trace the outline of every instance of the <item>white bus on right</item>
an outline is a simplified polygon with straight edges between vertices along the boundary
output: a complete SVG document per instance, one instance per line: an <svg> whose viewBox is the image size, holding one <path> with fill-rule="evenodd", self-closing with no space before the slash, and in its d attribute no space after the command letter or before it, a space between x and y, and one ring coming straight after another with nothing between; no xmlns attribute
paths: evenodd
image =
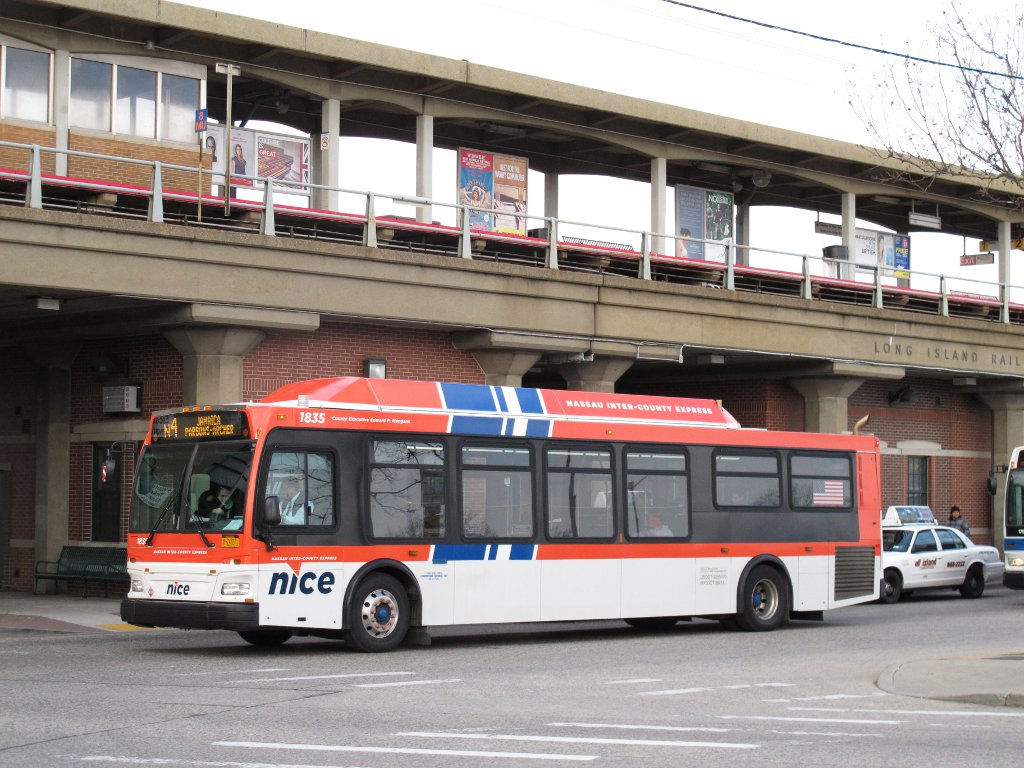
<svg viewBox="0 0 1024 768"><path fill-rule="evenodd" d="M961 532L951 527L937 525L931 509L925 506L890 506L883 517L881 603L894 603L916 590L931 589L955 589L965 598L982 597L986 583L998 582L1004 573L1004 564L996 547L975 544Z"/></svg>
<svg viewBox="0 0 1024 768"><path fill-rule="evenodd" d="M1004 585L1013 589L1024 589L1024 465L1024 446L1012 449L1007 468L1003 522L1005 569L1003 580ZM996 489L994 477L990 478L989 490L994 493Z"/></svg>

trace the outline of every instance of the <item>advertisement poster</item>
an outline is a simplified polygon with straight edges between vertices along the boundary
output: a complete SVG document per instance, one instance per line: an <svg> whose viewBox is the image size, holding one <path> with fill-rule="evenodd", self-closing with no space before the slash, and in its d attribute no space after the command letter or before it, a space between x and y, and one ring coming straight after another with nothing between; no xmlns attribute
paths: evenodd
<svg viewBox="0 0 1024 768"><path fill-rule="evenodd" d="M460 148L459 155L457 202L474 207L470 212L470 228L522 234L527 234L527 189L528 161L524 158Z"/></svg>
<svg viewBox="0 0 1024 768"><path fill-rule="evenodd" d="M309 195L309 188L297 185L308 185L310 178L310 140L301 137L287 136L237 127L231 129L231 142L226 142L224 125L210 125L204 137L204 158L210 158L213 172L212 185L223 185L225 173L231 175L231 187L263 188L261 183L253 179L238 178L242 176L255 176L291 183L275 185L275 190L301 195Z"/></svg>
<svg viewBox="0 0 1024 768"><path fill-rule="evenodd" d="M910 236L857 228L855 234L853 260L857 265L871 267L868 271L873 275L875 267L881 268L881 275L908 279L910 264Z"/></svg>
<svg viewBox="0 0 1024 768"><path fill-rule="evenodd" d="M734 196L730 193L720 192L682 185L676 185L676 227L680 238L692 238L723 241L733 236ZM676 249L676 255L697 259L724 262L726 257L726 248L724 244L696 242L678 239Z"/></svg>
<svg viewBox="0 0 1024 768"><path fill-rule="evenodd" d="M459 148L458 185L458 203L474 207L469 211L470 228L493 231L493 214L489 212L493 210L492 194L494 185L493 170L493 156L488 153Z"/></svg>

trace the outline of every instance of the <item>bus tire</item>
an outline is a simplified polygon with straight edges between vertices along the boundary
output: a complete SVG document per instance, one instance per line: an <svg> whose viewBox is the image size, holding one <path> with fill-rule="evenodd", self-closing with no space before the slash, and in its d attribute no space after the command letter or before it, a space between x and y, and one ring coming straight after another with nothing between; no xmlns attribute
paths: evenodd
<svg viewBox="0 0 1024 768"><path fill-rule="evenodd" d="M736 615L736 622L739 628L746 631L770 631L779 627L785 619L788 612L788 593L785 580L775 569L765 565L758 565L751 570L744 581L740 594L739 610Z"/></svg>
<svg viewBox="0 0 1024 768"><path fill-rule="evenodd" d="M879 601L883 603L892 604L898 602L903 594L902 586L903 582L900 573L896 570L891 568L884 571L882 586Z"/></svg>
<svg viewBox="0 0 1024 768"><path fill-rule="evenodd" d="M970 599L980 598L983 595L985 587L985 580L981 566L973 566L968 571L963 584L959 587L959 591L962 597Z"/></svg>
<svg viewBox="0 0 1024 768"><path fill-rule="evenodd" d="M392 650L402 643L409 627L410 611L408 596L399 581L386 573L370 574L360 582L352 593L353 597L348 609L348 627L344 632L344 640L349 647L360 652L382 652Z"/></svg>
<svg viewBox="0 0 1024 768"><path fill-rule="evenodd" d="M261 647L275 647L281 645L291 638L292 634L290 630L282 629L277 630L267 630L239 631L238 634L242 640L254 646Z"/></svg>

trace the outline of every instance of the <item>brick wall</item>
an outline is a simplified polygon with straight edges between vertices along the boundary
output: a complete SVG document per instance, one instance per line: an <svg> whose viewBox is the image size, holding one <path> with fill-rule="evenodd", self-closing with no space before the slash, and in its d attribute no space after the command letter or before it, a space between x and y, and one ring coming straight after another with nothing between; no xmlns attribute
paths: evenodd
<svg viewBox="0 0 1024 768"><path fill-rule="evenodd" d="M194 148L161 145L154 141L85 133L72 132L69 138L70 150L142 160L155 161L191 167L197 167L199 159L198 143ZM71 156L68 163L68 175L75 178L96 179L134 185L149 188L152 183L152 167L101 159ZM198 192L199 181L196 173L164 169L162 176L164 191L179 191L194 195ZM210 179L206 176L204 193L209 191ZM210 168L209 157L204 154L204 167Z"/></svg>
<svg viewBox="0 0 1024 768"><path fill-rule="evenodd" d="M27 144L37 144L43 147L55 147L55 129L47 127L32 127L23 125L0 122L0 141ZM6 147L0 147L0 168L16 170L27 172L29 168L30 152L26 150ZM40 157L41 173L54 173L55 167L55 155L51 152L41 152Z"/></svg>

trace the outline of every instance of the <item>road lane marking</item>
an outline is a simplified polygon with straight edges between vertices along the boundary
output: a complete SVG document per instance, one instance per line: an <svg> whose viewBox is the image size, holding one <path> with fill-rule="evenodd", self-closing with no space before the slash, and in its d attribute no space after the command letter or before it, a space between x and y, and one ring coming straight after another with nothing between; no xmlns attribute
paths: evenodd
<svg viewBox="0 0 1024 768"><path fill-rule="evenodd" d="M211 743L214 746L306 751L342 752L382 754L427 755L454 757L469 757L493 759L532 759L536 760L586 762L598 759L598 755L563 755L544 753L497 752L482 750L455 750L369 746L298 744L267 742L219 741Z"/></svg>
<svg viewBox="0 0 1024 768"><path fill-rule="evenodd" d="M354 684L353 687L364 688L376 688L391 687L410 686L427 685L441 683L457 683L463 680L454 677L450 679L416 680L379 683L364 683Z"/></svg>
<svg viewBox="0 0 1024 768"><path fill-rule="evenodd" d="M634 679L617 680L611 681L606 681L605 685L619 685L632 684L651 683L662 682L662 679L648 678L636 678Z"/></svg>
<svg viewBox="0 0 1024 768"><path fill-rule="evenodd" d="M398 676L411 675L417 674L413 672L372 672L368 673L349 673L322 675L295 676L287 677L253 678L228 681L230 683L290 682L297 681L358 678L369 677Z"/></svg>
<svg viewBox="0 0 1024 768"><path fill-rule="evenodd" d="M846 718L808 718L773 716L735 715L717 715L718 719L738 720L773 721L819 723L867 724L892 725L906 724L906 720L877 720Z"/></svg>
<svg viewBox="0 0 1024 768"><path fill-rule="evenodd" d="M698 687L686 688L641 692L633 695L642 696L658 696L677 695L708 692L723 690L739 690L755 688L766 688L791 687L795 684L783 683L759 683L755 684L738 684L722 686Z"/></svg>
<svg viewBox="0 0 1024 768"><path fill-rule="evenodd" d="M717 727L701 727L649 725L623 724L582 723L563 722L554 722L547 725L554 727L569 727L589 729L611 729L634 730L645 730L675 732L705 732L722 733L735 732L740 729Z"/></svg>
<svg viewBox="0 0 1024 768"><path fill-rule="evenodd" d="M133 765L141 765L194 766L198 768L368 768L364 766L342 766L335 764L300 764L290 763L286 765L278 763L231 761L219 760L215 761L203 760L192 760L173 758L162 758L94 755L86 756L60 755L61 759L78 760L86 762L119 763Z"/></svg>
<svg viewBox="0 0 1024 768"><path fill-rule="evenodd" d="M847 712L856 713L887 714L926 715L965 717L1024 718L1024 713L1014 712L961 710L946 711L936 710L909 710L887 709L883 710L866 708L825 708L803 707L787 707L791 710L799 711Z"/></svg>
<svg viewBox="0 0 1024 768"><path fill-rule="evenodd" d="M509 741L602 745L685 747L736 749L758 749L760 745L752 744L717 742L679 741L634 739L569 737L511 734L476 734L445 732L401 732L396 735L421 738L449 738L453 739Z"/></svg>

